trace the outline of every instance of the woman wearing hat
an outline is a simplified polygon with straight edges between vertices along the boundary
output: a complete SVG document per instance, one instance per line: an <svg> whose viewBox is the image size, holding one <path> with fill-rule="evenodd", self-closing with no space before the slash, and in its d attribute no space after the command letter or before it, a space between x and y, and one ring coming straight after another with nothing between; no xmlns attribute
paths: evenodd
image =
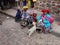
<svg viewBox="0 0 60 45"><path fill-rule="evenodd" d="M45 29L43 30L46 33L47 31L50 30L50 26L51 26L50 22L46 19L45 16L47 12L46 12L46 9L42 10L43 14L37 17L37 22L39 23L41 19L42 20L42 23L43 23L42 25L40 24L40 26ZM43 25L43 24L45 24Z"/></svg>

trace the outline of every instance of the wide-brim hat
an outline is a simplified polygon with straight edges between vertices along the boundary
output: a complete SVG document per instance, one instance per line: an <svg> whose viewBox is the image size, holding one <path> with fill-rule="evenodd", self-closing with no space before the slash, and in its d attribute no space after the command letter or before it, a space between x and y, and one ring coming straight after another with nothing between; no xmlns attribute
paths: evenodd
<svg viewBox="0 0 60 45"><path fill-rule="evenodd" d="M23 9L28 9L28 6L24 6Z"/></svg>
<svg viewBox="0 0 60 45"><path fill-rule="evenodd" d="M49 13L51 11L48 9L43 9L42 12L45 12Z"/></svg>
<svg viewBox="0 0 60 45"><path fill-rule="evenodd" d="M46 11L48 10L44 9L40 12L48 12Z"/></svg>

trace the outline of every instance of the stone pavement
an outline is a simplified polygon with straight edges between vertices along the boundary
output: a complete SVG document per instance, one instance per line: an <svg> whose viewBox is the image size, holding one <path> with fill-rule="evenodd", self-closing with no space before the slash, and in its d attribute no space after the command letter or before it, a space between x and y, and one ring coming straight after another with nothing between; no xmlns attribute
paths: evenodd
<svg viewBox="0 0 60 45"><path fill-rule="evenodd" d="M59 26L57 22L54 22L53 24L53 28L54 30L53 31L60 33L60 24Z"/></svg>
<svg viewBox="0 0 60 45"><path fill-rule="evenodd" d="M12 17L15 17L16 13L16 10L14 9L10 9L6 10L2 10L4 11L0 10L0 12ZM56 21L53 23L53 31L60 34L60 27ZM40 12L39 13L40 15Z"/></svg>
<svg viewBox="0 0 60 45"><path fill-rule="evenodd" d="M13 18L10 17L8 19L6 17L8 17L6 16L6 17L4 16L4 20L2 25L0 25L0 45L60 45L60 37L57 37L58 36L52 35L52 34L37 33L36 31L34 34L32 34L30 38L28 37L27 32L29 30L27 28L21 29L20 25L19 25L19 23L16 23ZM0 14L0 17L1 15L3 16L2 14ZM6 19L5 18L6 18Z"/></svg>

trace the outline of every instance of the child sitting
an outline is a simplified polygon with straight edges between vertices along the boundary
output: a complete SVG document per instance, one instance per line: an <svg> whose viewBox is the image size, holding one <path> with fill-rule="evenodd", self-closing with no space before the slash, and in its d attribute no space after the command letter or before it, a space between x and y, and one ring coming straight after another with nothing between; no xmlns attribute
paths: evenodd
<svg viewBox="0 0 60 45"><path fill-rule="evenodd" d="M33 13L32 17L34 22L37 22L36 16L38 15L35 13Z"/></svg>
<svg viewBox="0 0 60 45"><path fill-rule="evenodd" d="M22 22L23 24L22 24L25 28L28 24L28 22L29 14L27 12L28 8L26 7L24 7L23 10L22 18ZM23 23L23 22L24 22L25 23Z"/></svg>
<svg viewBox="0 0 60 45"><path fill-rule="evenodd" d="M28 7L26 6L24 6L23 9L22 19L26 19L28 15L27 13Z"/></svg>
<svg viewBox="0 0 60 45"><path fill-rule="evenodd" d="M17 12L15 18L15 20L16 22L21 20L21 12L19 7L17 10Z"/></svg>

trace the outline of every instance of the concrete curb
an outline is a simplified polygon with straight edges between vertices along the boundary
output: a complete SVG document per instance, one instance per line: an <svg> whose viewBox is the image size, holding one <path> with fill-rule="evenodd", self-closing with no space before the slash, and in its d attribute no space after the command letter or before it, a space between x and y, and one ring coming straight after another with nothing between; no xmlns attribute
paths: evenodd
<svg viewBox="0 0 60 45"><path fill-rule="evenodd" d="M0 13L4 14L10 17L15 18L15 17L2 11L0 11Z"/></svg>
<svg viewBox="0 0 60 45"><path fill-rule="evenodd" d="M60 37L60 33L53 30L50 34L52 34L58 37ZM15 18L15 17L2 11L0 11L0 13L4 14L13 18Z"/></svg>
<svg viewBox="0 0 60 45"><path fill-rule="evenodd" d="M56 32L57 31L52 31L51 34L56 36L59 37L60 37L60 33Z"/></svg>

